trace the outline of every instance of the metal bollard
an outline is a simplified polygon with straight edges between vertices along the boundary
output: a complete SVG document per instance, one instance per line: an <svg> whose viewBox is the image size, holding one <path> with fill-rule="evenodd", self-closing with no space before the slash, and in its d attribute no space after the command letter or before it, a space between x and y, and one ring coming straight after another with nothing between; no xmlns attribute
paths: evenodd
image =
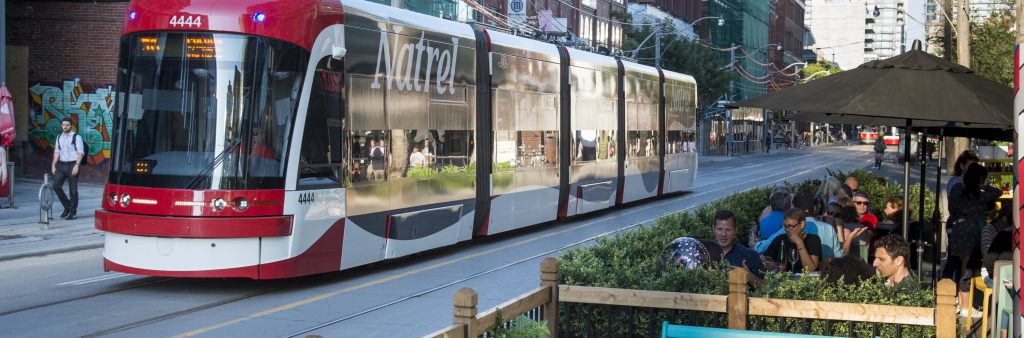
<svg viewBox="0 0 1024 338"><path fill-rule="evenodd" d="M53 219L52 214L53 194L52 186L49 180L50 176L49 174L44 174L44 181L39 190L38 196L40 212L40 218L39 223L43 224L42 230L49 230L49 221Z"/></svg>
<svg viewBox="0 0 1024 338"><path fill-rule="evenodd" d="M15 188L14 163L9 161L7 164L7 169L9 182L9 192L6 203L6 208L16 209L14 202ZM2 204L0 204L0 208L3 208Z"/></svg>

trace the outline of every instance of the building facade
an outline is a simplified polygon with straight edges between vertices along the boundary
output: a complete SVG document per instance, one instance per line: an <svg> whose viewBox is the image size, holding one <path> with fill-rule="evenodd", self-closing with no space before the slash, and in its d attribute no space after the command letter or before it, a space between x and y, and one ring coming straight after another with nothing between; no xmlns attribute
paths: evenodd
<svg viewBox="0 0 1024 338"><path fill-rule="evenodd" d="M863 63L865 59L866 21L866 4L864 0L808 0L805 21L806 25L813 35L814 43L807 47L817 55L817 61L825 60L837 65L843 69L852 69Z"/></svg>
<svg viewBox="0 0 1024 338"><path fill-rule="evenodd" d="M725 21L723 26L709 25L710 42L720 50L719 57L721 64L730 66L737 75L731 86L729 100L736 101L766 94L770 76L768 72L769 61L767 49L771 48L769 40L769 19L776 3L767 1L719 0L706 1L705 16L721 16Z"/></svg>
<svg viewBox="0 0 1024 338"><path fill-rule="evenodd" d="M805 16L806 6L804 0L779 0L771 16L771 25L769 29L769 40L783 47L780 48L769 48L768 53L770 61L774 66L775 71L771 72L771 81L768 85L768 90L772 91L787 88L795 84L800 67L793 64L802 62L802 52L804 48L804 41L807 30L805 23Z"/></svg>
<svg viewBox="0 0 1024 338"><path fill-rule="evenodd" d="M543 13L550 13L551 20L559 32L549 31L550 36L566 35L564 39L575 43L580 47L586 47L598 52L609 53L620 48L625 34L623 22L627 19L626 0L477 0L459 11L468 11L468 15L457 15L451 20L480 22L499 27L509 27L508 22L516 22L509 17L509 7L520 6L525 9L526 19L520 23L519 29L530 30L537 28ZM434 6L419 6L434 12ZM445 2L450 0L422 0L427 3L434 1ZM413 0L392 0L409 2ZM481 8L489 12L484 14ZM411 9L407 5L402 7Z"/></svg>
<svg viewBox="0 0 1024 338"><path fill-rule="evenodd" d="M644 2L630 2L627 9L631 15L632 23L637 24L651 24L663 22L668 19L675 28L678 35L689 40L695 40L701 38L696 29L691 24L700 18L700 2L692 0L685 0L681 2L663 1L654 1L644 0ZM707 25L719 25L714 20L706 19ZM657 2L664 2L665 7Z"/></svg>
<svg viewBox="0 0 1024 338"><path fill-rule="evenodd" d="M607 53L621 48L624 35L624 22L627 18L625 0L581 0L577 15L579 24L578 37L586 42L597 51Z"/></svg>
<svg viewBox="0 0 1024 338"><path fill-rule="evenodd" d="M864 24L865 41L864 50L864 62L889 58L901 54L906 50L905 35L905 4L903 0L867 0L865 9L866 13Z"/></svg>

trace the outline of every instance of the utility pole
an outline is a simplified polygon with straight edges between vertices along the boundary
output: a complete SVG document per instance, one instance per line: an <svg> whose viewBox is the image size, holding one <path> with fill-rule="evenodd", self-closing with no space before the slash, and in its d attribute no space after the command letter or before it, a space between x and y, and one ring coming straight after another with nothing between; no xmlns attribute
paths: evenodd
<svg viewBox="0 0 1024 338"><path fill-rule="evenodd" d="M661 68L661 54L662 54L661 50L662 30L661 26L657 26L655 33L655 65L657 68Z"/></svg>
<svg viewBox="0 0 1024 338"><path fill-rule="evenodd" d="M969 0L957 0L957 6L956 11L953 11L952 0L945 0L944 5L946 13L951 16L955 14L955 18L950 17L946 20L945 27L945 49L944 53L947 60L952 60L953 48L951 40L952 30L952 24L948 19L955 19L957 28L957 62L966 67L970 67L970 28L969 30L970 19ZM947 172L953 173L956 159L963 151L968 149L969 143L968 138L958 137L950 137L950 142L946 142Z"/></svg>
<svg viewBox="0 0 1024 338"><path fill-rule="evenodd" d="M731 42L730 53L730 66L734 68L734 69L738 67L736 63L736 58L735 54L736 44ZM734 79L730 77L729 90L729 97L727 101L734 101Z"/></svg>
<svg viewBox="0 0 1024 338"><path fill-rule="evenodd" d="M953 18L947 18L944 20L944 26L943 30L944 34L943 39L943 55L946 60L952 61L952 26L949 20ZM952 0L944 0L942 4L945 15L950 15L952 12Z"/></svg>
<svg viewBox="0 0 1024 338"><path fill-rule="evenodd" d="M958 6L956 19L957 27L957 41L958 63L966 67L970 67L970 13L969 0L958 0Z"/></svg>

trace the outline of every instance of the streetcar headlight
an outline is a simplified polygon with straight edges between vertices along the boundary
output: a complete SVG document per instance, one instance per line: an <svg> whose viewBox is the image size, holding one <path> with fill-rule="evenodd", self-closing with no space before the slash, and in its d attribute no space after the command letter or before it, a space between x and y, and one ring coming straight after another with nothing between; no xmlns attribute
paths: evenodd
<svg viewBox="0 0 1024 338"><path fill-rule="evenodd" d="M137 12L135 10L131 10L129 13L129 19L133 21L137 18Z"/></svg>
<svg viewBox="0 0 1024 338"><path fill-rule="evenodd" d="M240 197L235 199L234 199L232 204L234 209L238 211L245 211L249 206L249 201L244 198Z"/></svg>
<svg viewBox="0 0 1024 338"><path fill-rule="evenodd" d="M110 193L109 197L111 205L114 206L116 206L118 202L118 197L116 193Z"/></svg>
<svg viewBox="0 0 1024 338"><path fill-rule="evenodd" d="M257 23L261 23L265 21L266 20L266 16L265 14L261 12L258 12L253 15L253 21Z"/></svg>
<svg viewBox="0 0 1024 338"><path fill-rule="evenodd" d="M224 199L220 198L215 198L211 200L211 206L214 211L221 211L227 207L227 203Z"/></svg>
<svg viewBox="0 0 1024 338"><path fill-rule="evenodd" d="M131 198L129 194L125 193L127 194L122 195L120 201L121 206L123 207L127 207L129 206L131 202Z"/></svg>

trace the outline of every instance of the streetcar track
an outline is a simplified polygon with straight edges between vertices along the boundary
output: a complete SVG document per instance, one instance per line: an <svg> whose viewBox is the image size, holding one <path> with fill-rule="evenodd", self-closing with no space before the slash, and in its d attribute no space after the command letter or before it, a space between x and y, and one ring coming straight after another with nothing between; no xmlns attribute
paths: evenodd
<svg viewBox="0 0 1024 338"><path fill-rule="evenodd" d="M698 204L694 204L685 208L667 213L624 227L613 229L566 245L480 272L437 286L378 305L325 322L304 330L286 335L281 337L297 337L327 327L400 303L416 298L495 272L499 271L549 255L587 243L612 234L618 235L623 231L647 224L659 218L689 211L705 204L716 201L727 196L722 196L713 200ZM725 186L712 190L665 200L636 209L602 220L594 221L609 221L627 215L653 208L667 202L677 202L677 199L688 199L703 195L710 194L745 184L746 181ZM826 164L763 183L754 185L742 191L771 186L790 178L802 175L831 166L835 162L825 162ZM780 173L768 175L772 177L788 174L795 170L791 168L782 169ZM722 183L716 182L690 188L694 189ZM755 172L747 176L757 175ZM578 226L569 229L582 228Z"/></svg>
<svg viewBox="0 0 1024 338"><path fill-rule="evenodd" d="M243 300L268 294L279 291L291 289L293 287L286 287L278 289L267 289L252 293L221 300L189 308L158 316L145 319L103 330L83 335L81 337L89 338L102 336L119 332L179 317L200 311L236 302Z"/></svg>
<svg viewBox="0 0 1024 338"><path fill-rule="evenodd" d="M81 300L132 290L142 288L177 279L179 278L166 278L144 283L138 285L110 290L64 299L54 301L0 312L0 317L41 308L54 306Z"/></svg>

